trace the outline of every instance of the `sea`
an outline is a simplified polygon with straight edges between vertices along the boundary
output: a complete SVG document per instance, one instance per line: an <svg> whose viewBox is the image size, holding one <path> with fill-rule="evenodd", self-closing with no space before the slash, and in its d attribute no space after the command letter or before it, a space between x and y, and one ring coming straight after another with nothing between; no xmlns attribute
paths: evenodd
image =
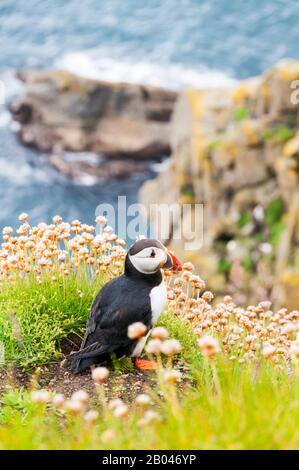
<svg viewBox="0 0 299 470"><path fill-rule="evenodd" d="M24 146L17 139L18 124L12 121L6 106L23 93L22 86L15 77L16 71L29 68L46 68L55 67L71 71L82 76L107 80L156 85L180 91L189 86L201 88L206 87L228 86L241 79L260 74L282 58L298 58L299 30L299 9L297 0L51 0L0 0L0 229L7 225L15 226L18 213L28 212L32 223L43 221L50 222L52 216L59 214L66 220L77 218L87 223L93 223L98 204L108 203L117 208L118 195L127 196L128 204L137 202L139 185L160 171L160 165L156 163L142 175L133 175L125 179L100 182L71 180L49 167L46 155Z"/></svg>

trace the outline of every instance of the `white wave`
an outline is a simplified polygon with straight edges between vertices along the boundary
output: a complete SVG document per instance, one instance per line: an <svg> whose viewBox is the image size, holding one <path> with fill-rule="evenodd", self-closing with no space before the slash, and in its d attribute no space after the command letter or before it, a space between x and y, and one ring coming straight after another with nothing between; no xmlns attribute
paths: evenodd
<svg viewBox="0 0 299 470"><path fill-rule="evenodd" d="M0 128L11 126L11 131L16 132L14 129L14 124L12 120L11 114L8 112L7 107L11 99L16 96L21 96L23 89L23 85L20 80L17 79L15 75L15 71L11 70L7 70L0 74Z"/></svg>
<svg viewBox="0 0 299 470"><path fill-rule="evenodd" d="M69 71L83 77L107 81L116 82L139 83L163 87L176 90L192 86L198 88L229 87L236 83L236 80L220 71L208 69L204 67L191 68L181 64L173 64L173 63L162 65L150 61L131 59L126 59L118 60L98 51L91 51L89 52L75 52L66 54L59 60L54 65L58 68Z"/></svg>
<svg viewBox="0 0 299 470"><path fill-rule="evenodd" d="M0 106L0 128L3 127L7 127L11 122L11 116L10 114L4 107L3 111Z"/></svg>
<svg viewBox="0 0 299 470"><path fill-rule="evenodd" d="M160 173L167 170L169 168L170 164L170 159L168 158L160 162L155 162L151 164L150 168L157 173Z"/></svg>
<svg viewBox="0 0 299 470"><path fill-rule="evenodd" d="M0 74L0 81L2 84L4 91L4 103L2 104L6 105L12 97L21 95L24 89L23 83L16 77L16 72L12 69L8 69Z"/></svg>
<svg viewBox="0 0 299 470"><path fill-rule="evenodd" d="M32 185L33 183L37 184L50 185L51 183L51 176L49 170L45 167L33 167L25 160L21 158L18 158L14 160L9 159L5 158L0 158L1 175L0 176L0 185L8 184L12 184L17 187L20 187Z"/></svg>
<svg viewBox="0 0 299 470"><path fill-rule="evenodd" d="M91 175L87 175L87 174L85 175L78 176L73 180L73 184L80 186L85 186L87 187L94 186L99 183L99 182L98 178Z"/></svg>

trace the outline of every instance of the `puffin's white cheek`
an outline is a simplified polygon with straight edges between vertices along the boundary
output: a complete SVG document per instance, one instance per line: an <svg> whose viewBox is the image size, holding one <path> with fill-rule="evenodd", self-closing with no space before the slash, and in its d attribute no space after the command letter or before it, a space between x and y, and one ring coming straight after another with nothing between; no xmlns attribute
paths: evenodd
<svg viewBox="0 0 299 470"><path fill-rule="evenodd" d="M148 273L156 271L159 267L160 263L158 259L152 258L135 258L134 262L135 266L139 271L144 272L148 272Z"/></svg>

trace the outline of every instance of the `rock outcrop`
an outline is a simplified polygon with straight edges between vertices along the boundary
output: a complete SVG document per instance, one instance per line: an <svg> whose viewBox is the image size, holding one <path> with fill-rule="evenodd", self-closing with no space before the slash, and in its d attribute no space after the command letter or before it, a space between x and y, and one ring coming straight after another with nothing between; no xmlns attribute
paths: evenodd
<svg viewBox="0 0 299 470"><path fill-rule="evenodd" d="M13 105L11 109L14 119L21 123L20 138L26 144L37 148L42 151L49 152L57 149L75 151L91 151L113 158L129 157L139 159L150 159L168 155L170 150L169 139L169 123L177 93L161 89L147 86L118 83L111 83L87 79L78 77L68 72L57 70L44 71L38 70L30 70L19 74L25 85L25 94L21 101Z"/></svg>
<svg viewBox="0 0 299 470"><path fill-rule="evenodd" d="M261 300L271 295L277 302L299 308L299 96L295 81L299 79L299 63L295 61L284 61L260 77L242 82L235 89L199 90L188 90L180 95L176 105L172 123L172 154L168 168L154 180L146 182L141 191L141 201L148 206L154 203L190 203L194 209L197 202L204 205L203 247L193 252L184 253L186 240L172 240L170 244L180 254L194 262L211 287L221 293L230 289L232 293L236 290L248 299ZM169 224L168 232L170 237L175 227L182 220L175 220ZM158 224L154 215L152 223Z"/></svg>
<svg viewBox="0 0 299 470"><path fill-rule="evenodd" d="M60 173L70 178L77 183L82 183L88 185L92 185L105 182L110 179L121 179L130 177L132 175L143 174L147 171L149 171L149 165L143 161L128 160L128 159L111 160L94 154L89 155L84 153L75 153L71 154L65 153L54 153L50 156L49 161L50 165Z"/></svg>

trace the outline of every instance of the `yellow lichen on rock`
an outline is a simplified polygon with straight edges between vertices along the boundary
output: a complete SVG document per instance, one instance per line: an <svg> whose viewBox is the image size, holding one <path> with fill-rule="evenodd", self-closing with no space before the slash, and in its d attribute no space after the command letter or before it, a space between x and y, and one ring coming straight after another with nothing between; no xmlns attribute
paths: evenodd
<svg viewBox="0 0 299 470"><path fill-rule="evenodd" d="M283 155L287 157L291 157L295 155L299 154L299 131L298 131L295 136L286 143L283 148Z"/></svg>
<svg viewBox="0 0 299 470"><path fill-rule="evenodd" d="M189 90L181 93L177 103L172 129L173 139L171 165L156 181L157 202L169 198L174 202L204 205L203 245L201 249L185 253L185 239L171 240L170 244L177 252L190 257L199 270L203 269L210 288L219 292L224 287L232 289L236 286L238 293L242 292L248 301L259 300L270 294L278 278L282 286L285 281L279 277L294 262L294 253L299 247L299 229L290 230L288 221L290 213L299 212L299 204L294 196L298 189L299 171L298 163L299 147L299 107L290 102L291 80L298 78L299 62L284 62L271 69L260 77L244 81L233 89L221 89ZM162 179L174 182L176 188L161 191ZM277 258L284 258L283 267L278 269Z"/></svg>
<svg viewBox="0 0 299 470"><path fill-rule="evenodd" d="M257 122L252 120L245 120L241 125L242 130L244 134L246 142L245 143L249 146L254 146L260 143L262 139L260 130L259 126Z"/></svg>
<svg viewBox="0 0 299 470"><path fill-rule="evenodd" d="M294 60L284 60L279 63L278 62L277 68L278 72L283 79L289 81L291 81L299 78L299 62Z"/></svg>
<svg viewBox="0 0 299 470"><path fill-rule="evenodd" d="M200 119L201 119L203 113L202 100L202 92L197 90L189 89L186 93L189 100L192 114L193 130L193 141L192 141L195 153L200 158L204 157L205 155L202 144L201 135Z"/></svg>
<svg viewBox="0 0 299 470"><path fill-rule="evenodd" d="M298 296L299 286L299 272L289 270L284 272L281 278L281 296L282 294L281 302L285 302L285 306L290 310L299 308L299 300Z"/></svg>
<svg viewBox="0 0 299 470"><path fill-rule="evenodd" d="M235 104L235 105L239 106L243 104L249 99L253 98L255 96L256 90L256 85L253 80L248 80L240 84L236 89L234 89L231 95L232 99Z"/></svg>

